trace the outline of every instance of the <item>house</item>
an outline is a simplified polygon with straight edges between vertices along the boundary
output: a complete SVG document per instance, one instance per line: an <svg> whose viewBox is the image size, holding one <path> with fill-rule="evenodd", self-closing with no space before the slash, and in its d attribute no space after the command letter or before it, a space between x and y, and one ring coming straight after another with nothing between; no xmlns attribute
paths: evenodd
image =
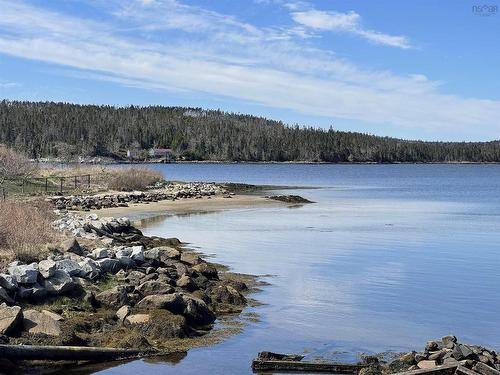
<svg viewBox="0 0 500 375"><path fill-rule="evenodd" d="M132 159L136 159L140 157L140 152L142 152L138 149L130 149L128 150L127 151L127 158Z"/></svg>
<svg viewBox="0 0 500 375"><path fill-rule="evenodd" d="M151 158L160 159L167 162L175 160L175 156L172 149L154 148L153 148L149 151L149 155Z"/></svg>

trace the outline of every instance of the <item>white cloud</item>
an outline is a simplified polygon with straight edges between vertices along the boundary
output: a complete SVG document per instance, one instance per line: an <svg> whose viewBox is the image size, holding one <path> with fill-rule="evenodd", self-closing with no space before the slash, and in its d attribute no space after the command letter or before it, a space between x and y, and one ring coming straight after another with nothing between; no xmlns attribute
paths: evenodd
<svg viewBox="0 0 500 375"><path fill-rule="evenodd" d="M378 44L406 49L411 47L410 43L406 37L402 36L395 36L386 34L376 31L363 29L361 25L361 17L358 13L351 11L346 13L331 11L323 11L312 9L291 13L293 20L300 24L316 30L331 31L338 31L350 33L364 38L376 44Z"/></svg>
<svg viewBox="0 0 500 375"><path fill-rule="evenodd" d="M315 49L292 34L280 39L279 35L286 35L286 30L278 28L260 28L225 15L200 8L185 5L173 0L157 0L146 7L136 1L107 1L103 6L115 16L113 22L101 23L29 6L24 3L0 0L0 53L56 64L75 69L93 79L104 79L121 84L157 90L179 90L233 98L276 108L288 109L299 113L418 129L428 134L449 132L454 135L461 134L465 137L498 137L500 133L494 122L500 115L500 102L448 95L439 92L439 82L431 80L421 74L399 75L386 71L373 71L359 68L329 51Z"/></svg>

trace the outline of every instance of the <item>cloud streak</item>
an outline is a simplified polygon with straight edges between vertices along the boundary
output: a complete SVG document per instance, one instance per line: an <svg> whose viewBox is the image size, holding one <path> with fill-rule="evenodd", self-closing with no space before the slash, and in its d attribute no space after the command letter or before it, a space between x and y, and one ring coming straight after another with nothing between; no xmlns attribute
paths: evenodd
<svg viewBox="0 0 500 375"><path fill-rule="evenodd" d="M439 92L439 83L418 74L397 75L387 71L373 71L359 68L346 60L337 58L333 52L314 48L284 27L257 27L222 14L170 0L138 1L109 1L99 10L111 16L110 22L98 22L31 6L25 3L0 0L0 8L4 11L0 21L0 53L73 68L93 79L104 79L120 84L148 89L202 93L245 101L275 108L290 110L303 114L389 125L403 128L418 129L430 134L436 129L478 137L498 137L498 130L492 120L500 117L500 102L448 95ZM336 24L349 24L349 17Z"/></svg>
<svg viewBox="0 0 500 375"><path fill-rule="evenodd" d="M357 13L353 11L345 13L330 11L322 11L314 9L296 12L292 12L292 16L295 22L315 30L330 31L336 31L349 33L363 38L373 43L377 44L405 49L411 48L409 40L404 36L396 36L383 33L377 31L364 29L361 24L361 16Z"/></svg>

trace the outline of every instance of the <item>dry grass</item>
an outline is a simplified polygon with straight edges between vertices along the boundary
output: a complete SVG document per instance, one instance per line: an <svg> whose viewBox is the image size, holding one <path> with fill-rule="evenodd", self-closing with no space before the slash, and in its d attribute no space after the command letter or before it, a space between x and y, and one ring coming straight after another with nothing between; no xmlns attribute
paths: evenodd
<svg viewBox="0 0 500 375"><path fill-rule="evenodd" d="M30 202L12 201L8 200L6 201L0 201L0 257L5 261L15 259L27 262L35 261L43 258L46 254L47 248L47 244L54 241L58 236L51 227L51 223L53 219L50 205L44 201L36 200Z"/></svg>
<svg viewBox="0 0 500 375"><path fill-rule="evenodd" d="M148 168L114 168L99 166L77 166L65 168L56 168L44 169L39 173L44 177L48 177L57 176L68 177L84 175L91 175L91 185L93 190L100 191L109 190L124 191L143 190L157 182L163 180L161 173Z"/></svg>
<svg viewBox="0 0 500 375"><path fill-rule="evenodd" d="M117 169L113 171L111 179L109 181L108 187L113 190L124 191L143 190L157 182L163 180L161 173L147 168L127 168L125 169Z"/></svg>

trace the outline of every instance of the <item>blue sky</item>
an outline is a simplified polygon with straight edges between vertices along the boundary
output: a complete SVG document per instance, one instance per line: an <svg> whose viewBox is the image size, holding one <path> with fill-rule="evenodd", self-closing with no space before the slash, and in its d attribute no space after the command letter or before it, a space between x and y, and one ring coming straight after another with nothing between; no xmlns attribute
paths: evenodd
<svg viewBox="0 0 500 375"><path fill-rule="evenodd" d="M500 30L499 0L479 2L461 0L439 1L417 0L401 2L377 0L335 1L263 0L0 0L0 97L8 99L41 100L120 105L178 105L220 109L264 116L302 125L328 127L406 138L433 140L485 140L500 139L500 52L498 41Z"/></svg>

